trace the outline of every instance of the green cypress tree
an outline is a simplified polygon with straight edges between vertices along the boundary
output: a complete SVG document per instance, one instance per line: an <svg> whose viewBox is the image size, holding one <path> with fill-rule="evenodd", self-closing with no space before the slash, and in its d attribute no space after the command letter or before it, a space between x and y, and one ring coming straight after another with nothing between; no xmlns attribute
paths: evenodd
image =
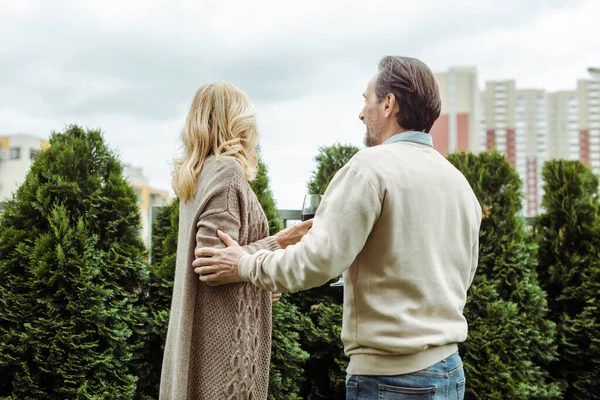
<svg viewBox="0 0 600 400"><path fill-rule="evenodd" d="M543 399L556 398L560 395L557 385L550 383L546 366L557 356L554 341L555 324L548 319L548 309L545 292L540 287L535 267L535 247L523 219L518 216L522 204L521 183L519 176L503 155L494 152L476 155L464 153L450 154L447 159L462 172L470 183L482 207L483 214L480 235L479 265L469 292L464 314L469 323L469 335L467 341L460 346L467 380L466 399Z"/></svg>
<svg viewBox="0 0 600 400"><path fill-rule="evenodd" d="M303 377L304 367L308 354L300 347L299 332L305 326L308 321L297 309L294 305L288 302L287 295L283 295L281 300L273 305L272 353L271 358L269 388L269 400L300 399L299 394ZM251 187L256 195L269 221L270 235L276 234L281 229L281 222L271 190L269 186L268 172L265 164L259 159L258 169L256 179L250 182Z"/></svg>
<svg viewBox="0 0 600 400"><path fill-rule="evenodd" d="M348 362L343 350L343 346L340 339L343 310L343 289L329 286L339 278L335 278L323 286L292 294L289 298L292 303L296 305L303 314L309 317L311 323L307 323L301 334L302 347L310 354L305 370L305 383L302 390L303 398L320 399L330 398L339 399L345 398L345 372ZM319 152L315 159L317 166L308 184L309 193L316 194L323 194L336 173L360 150L352 145L335 144L319 148Z"/></svg>
<svg viewBox="0 0 600 400"><path fill-rule="evenodd" d="M176 252L178 227L179 205L179 199L175 198L169 202L166 206L159 208L152 225L150 257L151 263L155 265L161 264L164 258Z"/></svg>
<svg viewBox="0 0 600 400"><path fill-rule="evenodd" d="M62 133L52 133L49 148L42 152L31 168L23 184L6 206L0 225L0 350L0 397L15 399L95 398L130 399L135 397L137 379L134 361L141 344L144 313L139 304L140 293L147 278L147 271L143 261L143 245L139 236L140 222L136 194L123 177L121 164L105 144L100 131L71 126Z"/></svg>
<svg viewBox="0 0 600 400"><path fill-rule="evenodd" d="M551 319L557 323L558 351L560 356L551 366L551 375L565 386L565 399L600 399L597 388L600 381L600 315L598 308L598 300L600 296L600 206L598 194L598 177L587 167L578 161L552 160L546 163L542 171L544 190L542 204L545 211L536 220L536 230L539 247L538 270L543 288L548 292Z"/></svg>
<svg viewBox="0 0 600 400"><path fill-rule="evenodd" d="M175 271L178 233L179 213L179 200L175 199L159 211L152 227L151 248L151 259L150 274L145 303L149 316L149 327L143 350L145 365L149 366L148 373L140 387L143 394L154 399L158 398L164 349L168 327Z"/></svg>
<svg viewBox="0 0 600 400"><path fill-rule="evenodd" d="M269 223L269 233L273 235L281 230L281 220L269 184L268 169L260 157L259 158L256 178L250 182L250 186L256 195L261 206L264 211Z"/></svg>
<svg viewBox="0 0 600 400"><path fill-rule="evenodd" d="M310 319L301 333L301 345L310 355L305 368L305 383L302 389L302 398L313 399L345 399L345 383L346 369L348 365L348 359L344 352L343 345L340 338L342 327L343 308L342 304L326 301L333 297L323 296L320 303L314 304L305 315ZM330 288L330 290L344 290L340 288Z"/></svg>
<svg viewBox="0 0 600 400"><path fill-rule="evenodd" d="M310 320L299 312L294 304L290 303L287 299L287 295L283 295L279 302L273 304L272 353L271 357L268 400L299 400L302 386L304 371L304 366L309 356L307 352L302 349L300 341L300 332L306 325L310 324Z"/></svg>
<svg viewBox="0 0 600 400"><path fill-rule="evenodd" d="M319 153L315 158L318 167L313 171L311 179L308 184L309 193L316 194L324 194L327 187L335 175L360 149L351 145L337 143L330 146L320 146Z"/></svg>

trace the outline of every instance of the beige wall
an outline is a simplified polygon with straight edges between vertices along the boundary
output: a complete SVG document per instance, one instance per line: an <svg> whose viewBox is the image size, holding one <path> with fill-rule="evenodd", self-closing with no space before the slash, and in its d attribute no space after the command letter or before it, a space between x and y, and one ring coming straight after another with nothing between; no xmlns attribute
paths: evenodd
<svg viewBox="0 0 600 400"><path fill-rule="evenodd" d="M455 68L451 68L449 72L439 73L435 74L439 89L442 102L442 114L448 114L450 111L450 73L454 72L454 80L456 88L455 97L455 111L458 113L470 113L474 108L478 107L477 96L478 92L477 71L474 67L459 67Z"/></svg>
<svg viewBox="0 0 600 400"><path fill-rule="evenodd" d="M9 148L9 141L10 141L9 137L5 136L6 137L0 137L0 150L8 150Z"/></svg>
<svg viewBox="0 0 600 400"><path fill-rule="evenodd" d="M589 129L589 101L588 94L590 83L590 81L586 80L577 80L576 94L579 106L579 126L580 130L585 130Z"/></svg>
<svg viewBox="0 0 600 400"><path fill-rule="evenodd" d="M571 106L577 98L577 91L562 91L548 94L549 125L548 158L556 158L573 159L571 143L571 136L578 127L577 117L578 113L576 107L575 109Z"/></svg>

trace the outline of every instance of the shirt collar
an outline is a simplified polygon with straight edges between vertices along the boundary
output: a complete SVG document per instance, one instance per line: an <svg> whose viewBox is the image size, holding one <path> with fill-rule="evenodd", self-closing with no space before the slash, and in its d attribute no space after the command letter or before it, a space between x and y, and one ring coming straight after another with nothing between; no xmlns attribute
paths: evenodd
<svg viewBox="0 0 600 400"><path fill-rule="evenodd" d="M384 144L388 144L400 141L406 141L424 144L433 147L433 142L432 138L430 134L424 132L412 131L406 131L392 136L382 143Z"/></svg>

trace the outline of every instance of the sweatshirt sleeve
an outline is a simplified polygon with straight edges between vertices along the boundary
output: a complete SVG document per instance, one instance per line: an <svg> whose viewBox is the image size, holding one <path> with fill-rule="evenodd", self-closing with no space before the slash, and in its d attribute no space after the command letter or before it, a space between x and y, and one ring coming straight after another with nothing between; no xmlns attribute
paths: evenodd
<svg viewBox="0 0 600 400"><path fill-rule="evenodd" d="M318 286L339 275L349 267L364 246L380 214L382 205L380 194L371 180L350 163L337 173L327 189L316 215L311 229L298 244L274 252L260 251L253 255L245 255L241 257L238 266L241 279L250 282L266 290L278 292L291 292L303 290Z"/></svg>
<svg viewBox="0 0 600 400"><path fill-rule="evenodd" d="M471 258L471 263L470 274L468 283L467 288L469 288L470 287L472 283L478 266L479 244L479 239L478 236L475 240L475 242L472 247Z"/></svg>
<svg viewBox="0 0 600 400"><path fill-rule="evenodd" d="M479 256L479 236L482 219L482 213L481 206L474 194L475 211L477 223L476 227L473 231L474 235L473 239L473 243L471 253L471 266L469 279L467 287L468 289L472 283L478 266Z"/></svg>

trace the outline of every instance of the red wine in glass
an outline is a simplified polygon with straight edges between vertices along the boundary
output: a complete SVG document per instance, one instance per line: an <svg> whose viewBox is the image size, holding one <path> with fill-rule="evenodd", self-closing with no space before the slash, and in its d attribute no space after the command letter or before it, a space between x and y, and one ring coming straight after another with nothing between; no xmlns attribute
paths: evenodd
<svg viewBox="0 0 600 400"><path fill-rule="evenodd" d="M302 211L302 215L301 217L302 221L306 221L310 219L313 219L320 204L322 196L317 194L307 194L304 199Z"/></svg>
<svg viewBox="0 0 600 400"><path fill-rule="evenodd" d="M313 213L311 214L302 214L301 219L303 222L308 220L314 218L315 214Z"/></svg>

